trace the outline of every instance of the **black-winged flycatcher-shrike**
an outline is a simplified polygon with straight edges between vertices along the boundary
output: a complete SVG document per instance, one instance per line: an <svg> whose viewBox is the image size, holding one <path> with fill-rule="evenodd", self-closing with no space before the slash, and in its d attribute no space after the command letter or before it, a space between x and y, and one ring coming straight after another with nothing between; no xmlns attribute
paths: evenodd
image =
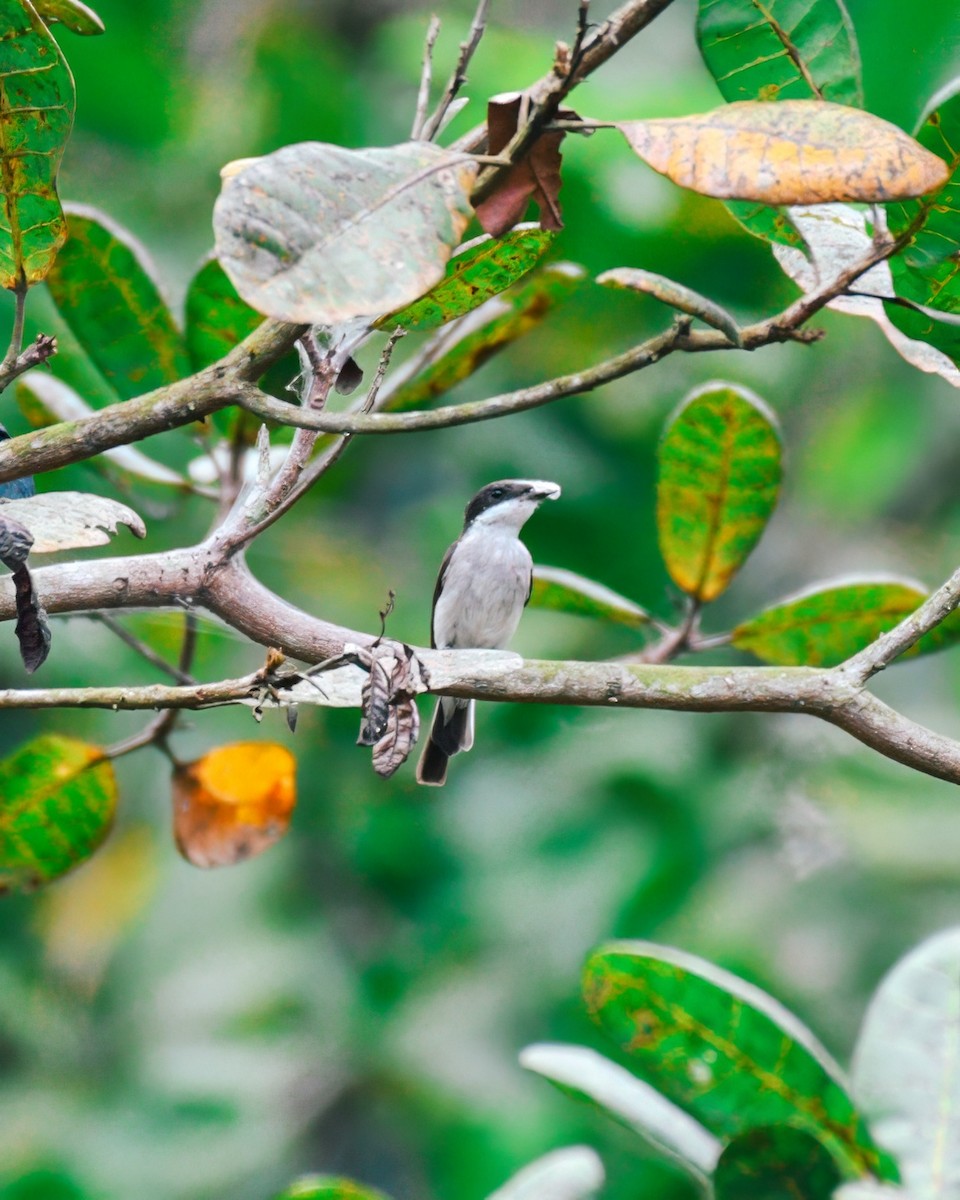
<svg viewBox="0 0 960 1200"><path fill-rule="evenodd" d="M532 589L532 558L518 536L521 528L544 499L557 499L562 491L556 483L536 480L503 480L488 484L473 497L466 509L463 531L444 556L435 588L430 641L434 648L505 648L515 632ZM417 768L417 781L422 784L440 786L445 783L449 757L472 747L474 738L474 701L442 696L437 705L430 734Z"/></svg>

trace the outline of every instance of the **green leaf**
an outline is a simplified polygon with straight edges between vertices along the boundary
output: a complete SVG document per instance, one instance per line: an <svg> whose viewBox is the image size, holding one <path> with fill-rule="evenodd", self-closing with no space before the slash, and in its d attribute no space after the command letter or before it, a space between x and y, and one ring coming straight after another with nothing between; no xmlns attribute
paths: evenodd
<svg viewBox="0 0 960 1200"><path fill-rule="evenodd" d="M105 32L105 26L100 16L80 0L34 0L34 5L38 13L45 22L59 22L76 34L84 36L98 35Z"/></svg>
<svg viewBox="0 0 960 1200"><path fill-rule="evenodd" d="M635 603L594 581L562 568L535 566L530 606L606 620L633 628L641 628L650 621L649 614Z"/></svg>
<svg viewBox="0 0 960 1200"><path fill-rule="evenodd" d="M629 1058L631 1069L722 1139L729 1139L759 1125L788 1124L806 1131L821 1141L847 1172L895 1178L895 1167L872 1143L864 1121L854 1107L840 1069L808 1029L769 995L724 970L680 951L639 941L612 943L593 953L585 967L584 992L590 1014Z"/></svg>
<svg viewBox="0 0 960 1200"><path fill-rule="evenodd" d="M0 0L0 209L0 286L9 289L38 282L46 276L67 234L56 186L60 161L73 124L75 97L73 78L58 45L29 2L18 0Z"/></svg>
<svg viewBox="0 0 960 1200"><path fill-rule="evenodd" d="M473 212L467 198L477 167L469 158L427 143L405 143L397 146L356 151L322 143L306 142L282 148L268 156L224 169L224 184L213 213L218 257L241 297L259 311L278 320L332 326L357 317L375 317L414 302L442 278L452 248L457 244Z"/></svg>
<svg viewBox="0 0 960 1200"><path fill-rule="evenodd" d="M781 479L781 448L775 417L760 399L744 388L716 381L690 393L670 419L659 448L660 468L657 493L657 519L661 553L674 583L701 602L711 601L723 592L757 543L777 502Z"/></svg>
<svg viewBox="0 0 960 1200"><path fill-rule="evenodd" d="M95 410L89 405L68 385L54 375L34 370L17 382L15 394L19 409L34 428L40 428L62 421L74 421L91 415ZM163 464L151 459L133 446L122 446L107 450L89 462L94 466L99 466L102 460L107 460L126 473L151 482L190 490L190 484L185 478Z"/></svg>
<svg viewBox="0 0 960 1200"><path fill-rule="evenodd" d="M217 259L211 256L197 271L188 286L185 302L185 339L193 370L199 370L218 361L258 327L264 320L263 316L242 300Z"/></svg>
<svg viewBox="0 0 960 1200"><path fill-rule="evenodd" d="M315 1175L309 1175L296 1180L275 1197L274 1200L387 1200L385 1194L357 1183L347 1178Z"/></svg>
<svg viewBox="0 0 960 1200"><path fill-rule="evenodd" d="M724 98L730 102L749 100L820 99L855 107L863 107L860 60L852 23L841 0L812 0L802 4L789 0L699 0L697 36L701 52Z"/></svg>
<svg viewBox="0 0 960 1200"><path fill-rule="evenodd" d="M67 205L70 237L46 280L56 306L86 352L123 400L184 378L191 371L180 331L160 292L144 248L129 232L95 209L86 206Z"/></svg>
<svg viewBox="0 0 960 1200"><path fill-rule="evenodd" d="M553 307L570 296L586 277L583 268L569 263L556 263L540 269L527 281L491 300L436 335L424 351L394 376L388 389L381 393L382 407L393 410L416 408L448 391L475 372L494 355L541 324Z"/></svg>
<svg viewBox="0 0 960 1200"><path fill-rule="evenodd" d="M917 609L927 597L922 587L910 581L885 579L820 585L778 602L734 628L732 639L733 645L769 663L780 665L835 666L856 653ZM960 615L954 613L927 635L902 658L944 649L960 641Z"/></svg>
<svg viewBox="0 0 960 1200"><path fill-rule="evenodd" d="M468 313L493 296L504 291L534 267L548 250L555 238L556 234L529 223L518 226L500 238L494 239L485 235L470 242L449 261L443 280L410 306L381 318L377 323L378 327L392 329L399 325L410 331L424 332L437 328Z"/></svg>
<svg viewBox="0 0 960 1200"><path fill-rule="evenodd" d="M829 1200L844 1179L834 1159L822 1142L803 1130L782 1125L754 1129L736 1138L725 1147L718 1163L713 1182L715 1200Z"/></svg>
<svg viewBox="0 0 960 1200"><path fill-rule="evenodd" d="M595 1105L612 1118L632 1129L656 1149L676 1162L702 1183L706 1183L715 1167L721 1150L720 1142L694 1119L669 1101L647 1083L631 1074L627 1070L587 1047L568 1045L537 1044L524 1048L519 1057L520 1065L541 1075L567 1094Z"/></svg>
<svg viewBox="0 0 960 1200"><path fill-rule="evenodd" d="M930 937L901 960L883 980L869 1006L854 1057L853 1078L855 1093L868 1114L878 1143L898 1158L906 1191L913 1200L933 1200L954 1195L960 1174L960 1140L957 1136L957 1114L960 1109L960 929L954 928Z"/></svg>
<svg viewBox="0 0 960 1200"><path fill-rule="evenodd" d="M99 747L57 735L42 735L18 749L12 756L0 762L0 890L27 889L52 881L89 857L106 837L112 822L118 794L113 768Z"/></svg>
<svg viewBox="0 0 960 1200"><path fill-rule="evenodd" d="M898 237L911 228L915 231L904 251L891 261L895 294L926 307L951 313L960 313L960 143L960 82L958 78L934 97L922 116L916 133L917 141L947 162L951 175L943 187L921 199L888 205L888 222L891 234ZM934 316L887 303L885 307L889 320L906 336L930 343L960 366L960 329L955 325L937 321Z"/></svg>
<svg viewBox="0 0 960 1200"><path fill-rule="evenodd" d="M697 34L701 52L724 98L729 101L818 98L858 107L863 105L860 60L852 24L841 0L816 0L801 6L790 0L769 0L761 6L750 0L699 0ZM784 210L745 201L727 201L726 206L737 221L753 235L768 241L800 247L803 242Z"/></svg>

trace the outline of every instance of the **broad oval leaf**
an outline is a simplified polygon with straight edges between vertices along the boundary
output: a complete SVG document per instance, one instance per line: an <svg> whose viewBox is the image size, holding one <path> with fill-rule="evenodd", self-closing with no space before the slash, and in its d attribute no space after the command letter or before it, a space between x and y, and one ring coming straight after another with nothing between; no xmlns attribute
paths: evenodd
<svg viewBox="0 0 960 1200"><path fill-rule="evenodd" d="M80 0L34 0L34 7L46 23L59 22L73 32L82 36L100 35L105 32L104 23L97 13Z"/></svg>
<svg viewBox="0 0 960 1200"><path fill-rule="evenodd" d="M774 665L835 666L859 651L916 610L928 596L920 585L904 580L885 579L881 580L839 582L829 585L819 585L782 600L737 626L732 635L732 645ZM953 613L902 657L943 649L960 641L960 615Z"/></svg>
<svg viewBox="0 0 960 1200"><path fill-rule="evenodd" d="M930 937L898 963L882 981L869 1006L855 1052L852 1072L856 1096L870 1117L876 1141L898 1158L906 1192L914 1200L933 1200L955 1195L960 1184L960 1141L957 1137L957 1114L960 1109L960 930L954 928Z"/></svg>
<svg viewBox="0 0 960 1200"><path fill-rule="evenodd" d="M585 278L585 269L570 263L555 263L542 268L515 288L492 299L435 335L422 352L398 370L380 394L381 408L393 410L416 408L444 394L476 371L494 355L539 326L554 307L569 297Z"/></svg>
<svg viewBox="0 0 960 1200"><path fill-rule="evenodd" d="M733 1139L723 1150L713 1178L713 1193L716 1200L816 1200L831 1200L844 1175L824 1143L805 1130L782 1125L754 1129Z"/></svg>
<svg viewBox="0 0 960 1200"><path fill-rule="evenodd" d="M815 1136L851 1174L873 1173L882 1178L897 1178L894 1164L873 1145L863 1117L856 1111L840 1069L810 1031L768 994L711 964L675 949L639 942L614 942L593 953L585 967L584 992L590 1014L630 1059L630 1068L724 1140L761 1125L788 1123Z"/></svg>
<svg viewBox="0 0 960 1200"><path fill-rule="evenodd" d="M897 127L873 115L845 106L810 100L792 100L774 104L751 101L732 104L708 113L679 118L618 123L619 127L638 156L678 184L708 196L758 202L771 205L798 205L834 202L879 202L919 196L941 187L949 175L944 162Z"/></svg>
<svg viewBox="0 0 960 1200"><path fill-rule="evenodd" d="M57 735L43 735L20 747L12 756L0 761L0 890L27 889L48 883L89 857L106 837L112 822L117 800L117 789L113 768L99 747Z"/></svg>
<svg viewBox="0 0 960 1200"><path fill-rule="evenodd" d="M494 1192L486 1200L585 1200L596 1195L605 1182L605 1174L601 1160L594 1150L586 1146L572 1146L554 1150L525 1166Z"/></svg>
<svg viewBox="0 0 960 1200"><path fill-rule="evenodd" d="M176 767L173 774L173 822L175 842L182 855L194 865L202 868L230 865L264 852L286 833L296 801L296 759L283 745L265 742L240 742L217 748L196 761Z"/></svg>
<svg viewBox="0 0 960 1200"><path fill-rule="evenodd" d="M637 604L600 584L576 573L562 568L535 566L530 601L531 607L563 612L605 620L639 629L650 621L649 614Z"/></svg>
<svg viewBox="0 0 960 1200"><path fill-rule="evenodd" d="M427 143L406 143L388 148L353 150L323 143L307 142L288 146L254 161L226 179L214 209L214 227L218 257L241 297L262 313L279 320L331 326L359 317L375 317L414 301L441 279L448 259L470 219L469 191L477 166L466 157Z"/></svg>
<svg viewBox="0 0 960 1200"><path fill-rule="evenodd" d="M30 3L19 0L0 0L0 180L0 286L7 289L35 284L47 275L67 234L57 190L57 178L61 157L73 125L75 98L73 78L58 45Z"/></svg>
<svg viewBox="0 0 960 1200"><path fill-rule="evenodd" d="M21 499L0 500L0 514L11 517L27 528L34 538L30 553L39 554L108 544L119 525L126 525L136 537L146 537L146 528L140 516L127 506L111 499L90 493L70 492L49 492Z"/></svg>
<svg viewBox="0 0 960 1200"><path fill-rule="evenodd" d="M659 1092L624 1068L587 1047L568 1045L536 1044L524 1048L519 1057L520 1065L543 1076L564 1092L597 1105L610 1116L635 1131L656 1149L677 1162L704 1184L715 1168L721 1150L721 1143L690 1115L666 1099Z"/></svg>
<svg viewBox="0 0 960 1200"><path fill-rule="evenodd" d="M767 0L761 5L752 0L699 0L697 34L700 51L724 98L729 101L760 100L818 99L859 108L863 105L859 51L851 21L842 0L812 0L799 6L791 0Z"/></svg>
<svg viewBox="0 0 960 1200"><path fill-rule="evenodd" d="M146 251L131 233L94 208L69 204L66 208L70 236L46 280L56 307L88 355L123 400L179 380L191 372L181 334L161 293Z"/></svg>
<svg viewBox="0 0 960 1200"><path fill-rule="evenodd" d="M274 1197L274 1200L389 1200L384 1193L360 1184L350 1179L339 1177L315 1175L307 1175L295 1181Z"/></svg>
<svg viewBox="0 0 960 1200"><path fill-rule="evenodd" d="M445 277L424 296L400 311L380 318L376 325L385 328L403 327L410 331L421 332L432 330L464 315L509 287L535 267L555 239L555 233L528 223L517 227L498 239L484 235L468 243L447 264Z"/></svg>
<svg viewBox="0 0 960 1200"><path fill-rule="evenodd" d="M734 345L741 346L741 333L733 316L719 305L691 289L672 280L645 270L636 268L616 268L603 273L595 280L602 286L613 287L637 291L651 296L663 303L695 317L724 333Z"/></svg>
<svg viewBox="0 0 960 1200"><path fill-rule="evenodd" d="M671 577L682 590L702 602L710 602L724 591L757 543L777 502L781 479L781 448L775 417L756 395L734 385L715 381L695 391L685 399L667 425L659 450L660 467L657 491L657 520L661 553Z"/></svg>
<svg viewBox="0 0 960 1200"><path fill-rule="evenodd" d="M46 372L33 371L17 382L15 395L20 410L33 427L38 428L62 421L73 421L92 415L95 410L82 399L71 387L55 376ZM183 476L139 451L136 447L127 445L105 450L101 456L129 474L150 482L188 489L190 484ZM99 462L98 458L92 461L94 466Z"/></svg>

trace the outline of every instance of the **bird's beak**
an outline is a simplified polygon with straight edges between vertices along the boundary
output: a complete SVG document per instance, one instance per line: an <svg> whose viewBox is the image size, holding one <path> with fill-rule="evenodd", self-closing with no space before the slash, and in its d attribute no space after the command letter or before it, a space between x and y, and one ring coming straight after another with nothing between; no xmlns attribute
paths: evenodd
<svg viewBox="0 0 960 1200"><path fill-rule="evenodd" d="M553 482L547 481L531 481L530 486L530 491L534 498L540 501L549 499L554 500L560 497L561 493L561 489L559 485Z"/></svg>

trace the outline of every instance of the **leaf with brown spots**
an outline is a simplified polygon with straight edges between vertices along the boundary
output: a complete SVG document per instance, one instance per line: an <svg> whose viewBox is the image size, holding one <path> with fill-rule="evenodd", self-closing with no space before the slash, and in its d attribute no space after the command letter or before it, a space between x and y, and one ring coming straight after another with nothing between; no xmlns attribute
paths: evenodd
<svg viewBox="0 0 960 1200"><path fill-rule="evenodd" d="M509 169L492 194L477 205L476 215L483 229L494 236L500 236L522 219L530 202L534 202L540 210L540 221L543 229L557 231L564 227L559 203L561 156L559 148L564 136L563 131L552 131L540 135L526 154ZM489 154L496 155L506 147L517 132L522 102L522 93L514 92L494 96L489 100L487 121Z"/></svg>
<svg viewBox="0 0 960 1200"><path fill-rule="evenodd" d="M846 106L811 100L795 100L772 103L745 101L703 114L678 118L618 123L618 127L636 153L655 169L680 185L708 196L757 202L770 205L798 205L834 202L883 202L919 196L942 186L949 174L946 163L897 127L873 115Z"/></svg>
<svg viewBox="0 0 960 1200"><path fill-rule="evenodd" d="M265 851L286 833L296 800L295 757L282 745L264 742L240 742L217 748L194 762L177 766L173 774L173 825L175 842L184 858L201 868L231 865Z"/></svg>

